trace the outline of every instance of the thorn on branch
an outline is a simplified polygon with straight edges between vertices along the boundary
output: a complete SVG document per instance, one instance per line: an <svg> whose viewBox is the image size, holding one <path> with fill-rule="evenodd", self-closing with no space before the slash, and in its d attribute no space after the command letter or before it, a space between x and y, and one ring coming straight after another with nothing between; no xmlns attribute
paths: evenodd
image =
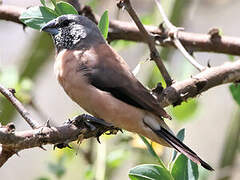
<svg viewBox="0 0 240 180"><path fill-rule="evenodd" d="M5 127L8 133L13 133L15 130L15 125L12 123L8 123Z"/></svg>
<svg viewBox="0 0 240 180"><path fill-rule="evenodd" d="M48 119L45 125L45 127L51 128L50 124L50 120Z"/></svg>
<svg viewBox="0 0 240 180"><path fill-rule="evenodd" d="M199 81L195 84L197 89L197 94L200 93L207 83L207 81L205 80L201 80L203 81Z"/></svg>
<svg viewBox="0 0 240 180"><path fill-rule="evenodd" d="M53 147L53 151L54 150L57 148L62 149L67 147L71 149L73 148L67 143L57 143L59 144L55 144Z"/></svg>
<svg viewBox="0 0 240 180"><path fill-rule="evenodd" d="M98 143L101 144L100 140L100 136L97 136L96 138Z"/></svg>
<svg viewBox="0 0 240 180"><path fill-rule="evenodd" d="M117 7L120 9L125 10L126 8L126 3L125 5L126 1L124 0L121 0L117 1Z"/></svg>
<svg viewBox="0 0 240 180"><path fill-rule="evenodd" d="M20 156L18 152L17 150L15 153L19 158Z"/></svg>
<svg viewBox="0 0 240 180"><path fill-rule="evenodd" d="M13 95L15 96L16 90L13 88L8 88L8 89L12 94Z"/></svg>
<svg viewBox="0 0 240 180"><path fill-rule="evenodd" d="M211 68L210 60L208 60L207 63L207 67L210 68Z"/></svg>
<svg viewBox="0 0 240 180"><path fill-rule="evenodd" d="M163 22L161 23L160 23L158 27L161 32L164 33L166 32L166 28L164 26L164 22Z"/></svg>
<svg viewBox="0 0 240 180"><path fill-rule="evenodd" d="M159 95L161 94L164 88L163 89L162 83L159 82L157 85L152 91L154 94Z"/></svg>
<svg viewBox="0 0 240 180"><path fill-rule="evenodd" d="M210 36L210 40L213 41L219 41L221 39L220 30L217 28L214 28L210 29L208 33Z"/></svg>

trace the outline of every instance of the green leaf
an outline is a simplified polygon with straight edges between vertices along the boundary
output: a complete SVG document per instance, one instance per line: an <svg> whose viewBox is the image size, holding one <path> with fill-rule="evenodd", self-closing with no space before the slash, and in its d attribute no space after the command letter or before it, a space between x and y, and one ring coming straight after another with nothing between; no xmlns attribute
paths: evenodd
<svg viewBox="0 0 240 180"><path fill-rule="evenodd" d="M124 149L118 149L114 151L112 151L110 152L107 157L107 165L112 168L114 168L118 167L122 164L125 159L127 159L129 154L125 152L127 151Z"/></svg>
<svg viewBox="0 0 240 180"><path fill-rule="evenodd" d="M97 6L98 8L99 2L98 0L89 0L85 2L85 5L87 5L91 7L93 9L95 9Z"/></svg>
<svg viewBox="0 0 240 180"><path fill-rule="evenodd" d="M181 105L171 108L171 111L174 117L178 120L182 122L183 122L189 119L194 116L197 111L197 109L199 105L198 101L195 99L191 99L186 102L183 102Z"/></svg>
<svg viewBox="0 0 240 180"><path fill-rule="evenodd" d="M198 168L197 164L192 161L185 156L186 155L180 154L182 155L179 155L174 164L172 169L171 173L174 179L175 180L197 180L199 176Z"/></svg>
<svg viewBox="0 0 240 180"><path fill-rule="evenodd" d="M48 169L49 169L51 173L53 173L56 177L61 178L66 172L66 168L61 164L63 163L55 163L57 164L53 163L49 163L48 165Z"/></svg>
<svg viewBox="0 0 240 180"><path fill-rule="evenodd" d="M166 168L164 164L161 159L160 159L155 151L152 146L144 136L139 135L141 139L147 147L148 150L151 155L155 158L156 158L156 159L163 168Z"/></svg>
<svg viewBox="0 0 240 180"><path fill-rule="evenodd" d="M177 137L182 143L185 137L185 128L182 129L177 133Z"/></svg>
<svg viewBox="0 0 240 180"><path fill-rule="evenodd" d="M231 84L229 87L231 93L233 98L239 106L240 104L240 84Z"/></svg>
<svg viewBox="0 0 240 180"><path fill-rule="evenodd" d="M43 6L37 6L29 8L21 14L20 19L23 23L30 27L35 29L40 30L42 26L43 26L48 22L52 20L61 15L68 14L78 14L78 13L74 7L71 4L64 2L61 1L56 3L56 1L55 0L51 0L55 8L54 10L53 10L46 6L45 0L41 0L41 4L42 2Z"/></svg>
<svg viewBox="0 0 240 180"><path fill-rule="evenodd" d="M106 39L108 34L109 20L108 15L108 11L106 10L101 17L100 21L99 22L98 27L104 38Z"/></svg>
<svg viewBox="0 0 240 180"><path fill-rule="evenodd" d="M128 174L131 180L173 180L173 178L168 170L162 167L162 166L151 164L144 164L135 167L131 169L130 168L129 174Z"/></svg>
<svg viewBox="0 0 240 180"><path fill-rule="evenodd" d="M158 83L162 83L162 86L165 87L166 87L166 84L156 64L155 64L153 69L151 77L149 78L148 87L151 89L156 87Z"/></svg>
<svg viewBox="0 0 240 180"><path fill-rule="evenodd" d="M52 4L56 7L56 0L51 0Z"/></svg>
<svg viewBox="0 0 240 180"><path fill-rule="evenodd" d="M57 16L55 12L51 9L46 7L38 7L37 6L29 8L21 14L20 19L23 23L32 28L39 30L48 22L56 18Z"/></svg>
<svg viewBox="0 0 240 180"><path fill-rule="evenodd" d="M58 13L59 17L60 15L69 14L78 14L77 10L70 4L66 2L60 1L61 2L57 2L55 8L55 9Z"/></svg>
<svg viewBox="0 0 240 180"><path fill-rule="evenodd" d="M50 180L50 178L46 177L40 177L35 180Z"/></svg>
<svg viewBox="0 0 240 180"><path fill-rule="evenodd" d="M183 142L185 135L185 128L181 129L177 134L177 138L182 142ZM175 159L177 155L177 151L175 149L173 152L173 156L171 161L172 163Z"/></svg>
<svg viewBox="0 0 240 180"><path fill-rule="evenodd" d="M228 55L228 59L231 61L234 61L235 60L235 56L231 55Z"/></svg>
<svg viewBox="0 0 240 180"><path fill-rule="evenodd" d="M2 69L1 68L0 75L0 83L4 85L5 87L10 88L15 88L19 80L19 74L16 68L14 67L6 67Z"/></svg>
<svg viewBox="0 0 240 180"><path fill-rule="evenodd" d="M40 0L41 4L45 7L46 7L46 4L45 0Z"/></svg>
<svg viewBox="0 0 240 180"><path fill-rule="evenodd" d="M95 173L92 166L90 164L86 169L86 171L84 173L84 180L93 180L95 176Z"/></svg>

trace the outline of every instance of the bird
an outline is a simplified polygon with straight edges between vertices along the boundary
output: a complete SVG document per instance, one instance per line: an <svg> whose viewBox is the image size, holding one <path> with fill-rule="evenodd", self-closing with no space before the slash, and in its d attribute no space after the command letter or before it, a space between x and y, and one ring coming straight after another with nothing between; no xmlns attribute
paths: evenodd
<svg viewBox="0 0 240 180"><path fill-rule="evenodd" d="M170 115L163 109L155 96L137 80L131 71L128 65L124 60L106 41L95 23L85 16L68 14L69 15L62 15L46 23L41 29L51 35L55 45L56 55L54 66L54 71L58 81L70 98L86 111L90 114L107 122L112 124L116 127L124 129L128 131L142 135L164 146L171 147L183 154L196 163L208 170L214 170L211 166L200 158L198 155L176 137L173 132L164 121L164 118L171 119Z"/></svg>

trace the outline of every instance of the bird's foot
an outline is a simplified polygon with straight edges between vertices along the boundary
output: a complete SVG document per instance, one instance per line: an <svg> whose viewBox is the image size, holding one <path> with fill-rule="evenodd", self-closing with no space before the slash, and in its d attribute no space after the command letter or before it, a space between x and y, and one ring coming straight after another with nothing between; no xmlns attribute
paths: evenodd
<svg viewBox="0 0 240 180"><path fill-rule="evenodd" d="M78 135L77 142L80 143L85 139L92 137L95 137L100 144L100 140L99 137L104 134L109 135L116 135L118 131L124 132L122 130L122 129L116 127L109 123L104 121L103 119L97 118L87 114L83 114L73 118L71 121L70 119L64 124L72 124L74 125L81 130L80 134ZM54 148L60 148L71 147L67 144L70 142L66 142L62 143L54 145Z"/></svg>

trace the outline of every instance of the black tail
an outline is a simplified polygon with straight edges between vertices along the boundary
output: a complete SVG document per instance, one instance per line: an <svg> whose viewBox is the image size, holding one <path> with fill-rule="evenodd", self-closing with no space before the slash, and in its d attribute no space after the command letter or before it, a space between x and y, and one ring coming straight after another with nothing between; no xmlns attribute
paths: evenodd
<svg viewBox="0 0 240 180"><path fill-rule="evenodd" d="M214 170L210 165L205 162L194 152L182 142L178 139L172 134L164 128L162 126L160 130L155 130L149 126L148 127L150 128L160 137L163 139L170 145L179 152L183 154L193 161L194 162L201 165L202 166L206 169L212 171Z"/></svg>

